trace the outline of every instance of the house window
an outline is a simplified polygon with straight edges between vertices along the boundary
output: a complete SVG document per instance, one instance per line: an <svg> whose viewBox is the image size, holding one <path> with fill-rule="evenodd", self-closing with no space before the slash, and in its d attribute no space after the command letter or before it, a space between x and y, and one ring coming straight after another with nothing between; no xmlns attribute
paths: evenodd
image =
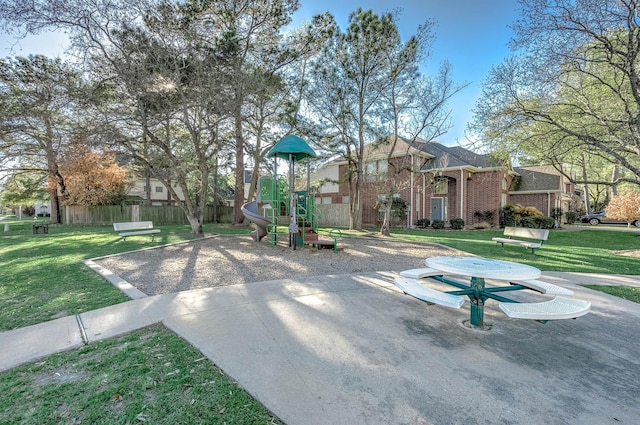
<svg viewBox="0 0 640 425"><path fill-rule="evenodd" d="M155 192L158 193L163 193L164 191L164 187L162 186L156 186L155 188Z"/></svg>
<svg viewBox="0 0 640 425"><path fill-rule="evenodd" d="M383 181L387 179L388 162L385 160L376 161L378 166L377 172L378 180Z"/></svg>
<svg viewBox="0 0 640 425"><path fill-rule="evenodd" d="M433 186L433 193L439 195L444 195L448 194L448 179L446 178L439 178L434 181Z"/></svg>
<svg viewBox="0 0 640 425"><path fill-rule="evenodd" d="M330 197L322 197L322 203L323 205L327 205L332 203L332 198Z"/></svg>
<svg viewBox="0 0 640 425"><path fill-rule="evenodd" d="M379 160L377 161L370 161L365 164L365 181L368 182L384 181L387 177L388 163L386 160Z"/></svg>
<svg viewBox="0 0 640 425"><path fill-rule="evenodd" d="M342 204L349 204L350 202L349 196L342 196Z"/></svg>
<svg viewBox="0 0 640 425"><path fill-rule="evenodd" d="M251 183L252 175L252 171L250 170L244 170L244 183L246 184Z"/></svg>

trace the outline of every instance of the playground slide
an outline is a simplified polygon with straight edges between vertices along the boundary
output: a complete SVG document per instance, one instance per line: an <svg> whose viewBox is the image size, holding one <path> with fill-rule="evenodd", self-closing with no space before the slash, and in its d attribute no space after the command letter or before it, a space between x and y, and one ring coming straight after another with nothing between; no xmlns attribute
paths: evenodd
<svg viewBox="0 0 640 425"><path fill-rule="evenodd" d="M258 206L257 201L253 201L243 204L241 208L245 218L251 222L255 223L257 229L250 233L255 242L259 241L268 234L266 228L272 221L266 217L258 212Z"/></svg>

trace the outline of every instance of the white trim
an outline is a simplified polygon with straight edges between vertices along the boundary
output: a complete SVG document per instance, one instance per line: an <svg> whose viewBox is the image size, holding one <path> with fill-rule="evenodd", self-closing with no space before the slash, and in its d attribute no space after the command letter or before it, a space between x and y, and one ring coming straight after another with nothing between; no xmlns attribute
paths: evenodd
<svg viewBox="0 0 640 425"><path fill-rule="evenodd" d="M460 171L461 175L460 180L460 215L459 217L464 220L464 213L463 215L464 209L464 185L466 181L465 177L464 176L465 170L461 169Z"/></svg>

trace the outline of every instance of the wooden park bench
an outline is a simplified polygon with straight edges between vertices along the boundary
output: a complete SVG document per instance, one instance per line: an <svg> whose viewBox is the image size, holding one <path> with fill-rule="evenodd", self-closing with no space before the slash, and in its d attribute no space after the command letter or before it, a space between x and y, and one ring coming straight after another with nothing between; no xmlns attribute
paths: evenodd
<svg viewBox="0 0 640 425"><path fill-rule="evenodd" d="M503 248L505 244L509 244L522 246L531 250L533 256L535 256L535 250L542 246L543 242L547 240L549 233L549 229L540 229L516 227L504 227L504 237L495 237L491 239L501 244ZM513 239L515 238L523 238L528 240Z"/></svg>
<svg viewBox="0 0 640 425"><path fill-rule="evenodd" d="M139 222L133 222L113 223L114 231L119 232L118 235L125 241L127 236L141 235L150 234L152 237L152 243L154 240L155 234L160 232L160 229L154 229L152 221L143 221Z"/></svg>

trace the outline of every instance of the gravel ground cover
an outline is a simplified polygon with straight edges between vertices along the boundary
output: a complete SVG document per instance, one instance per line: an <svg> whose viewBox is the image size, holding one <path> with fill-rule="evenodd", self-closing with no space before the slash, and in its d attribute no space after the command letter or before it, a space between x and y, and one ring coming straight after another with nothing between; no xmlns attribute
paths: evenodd
<svg viewBox="0 0 640 425"><path fill-rule="evenodd" d="M217 235L198 240L95 259L96 263L118 275L148 295L154 295L194 289L290 278L383 271L401 271L407 269L424 267L424 258L440 255L461 255L461 252L437 244L421 244L401 242L375 237L351 237L340 240L339 245L345 250L335 253L330 249L300 248L294 250L284 246L272 246L264 242L255 243L248 235Z"/></svg>

